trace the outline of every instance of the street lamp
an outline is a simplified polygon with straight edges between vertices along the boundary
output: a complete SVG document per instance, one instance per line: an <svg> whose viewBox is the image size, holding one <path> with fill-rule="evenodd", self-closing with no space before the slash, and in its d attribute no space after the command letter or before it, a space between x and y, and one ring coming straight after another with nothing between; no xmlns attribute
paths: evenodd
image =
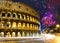
<svg viewBox="0 0 60 43"><path fill-rule="evenodd" d="M56 26L58 29L60 26L58 23Z"/></svg>

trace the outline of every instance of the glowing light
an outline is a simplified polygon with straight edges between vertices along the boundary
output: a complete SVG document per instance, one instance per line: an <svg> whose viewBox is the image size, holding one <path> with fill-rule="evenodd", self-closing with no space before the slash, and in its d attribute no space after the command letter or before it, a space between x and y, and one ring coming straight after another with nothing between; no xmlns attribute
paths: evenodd
<svg viewBox="0 0 60 43"><path fill-rule="evenodd" d="M50 15L50 17L53 17L53 15Z"/></svg>
<svg viewBox="0 0 60 43"><path fill-rule="evenodd" d="M46 39L51 39L55 38L55 35L49 34L45 34Z"/></svg>
<svg viewBox="0 0 60 43"><path fill-rule="evenodd" d="M47 26L46 25L48 26L55 25L56 21L52 20L53 15L50 15L50 17L48 16L43 17L42 19L43 25Z"/></svg>
<svg viewBox="0 0 60 43"><path fill-rule="evenodd" d="M59 24L57 24L56 26L58 29L59 25Z"/></svg>
<svg viewBox="0 0 60 43"><path fill-rule="evenodd" d="M55 43L60 43L60 36L57 36L55 40Z"/></svg>

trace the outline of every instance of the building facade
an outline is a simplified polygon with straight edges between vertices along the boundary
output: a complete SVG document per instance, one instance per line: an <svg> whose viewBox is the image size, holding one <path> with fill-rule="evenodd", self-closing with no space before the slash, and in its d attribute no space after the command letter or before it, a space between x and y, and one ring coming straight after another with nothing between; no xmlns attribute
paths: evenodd
<svg viewBox="0 0 60 43"><path fill-rule="evenodd" d="M36 36L37 35L38 37L39 33L39 16L37 12L33 9L27 5L26 5L23 3L18 2L6 1L0 1L0 37L24 37L28 36L26 37L32 36Z"/></svg>

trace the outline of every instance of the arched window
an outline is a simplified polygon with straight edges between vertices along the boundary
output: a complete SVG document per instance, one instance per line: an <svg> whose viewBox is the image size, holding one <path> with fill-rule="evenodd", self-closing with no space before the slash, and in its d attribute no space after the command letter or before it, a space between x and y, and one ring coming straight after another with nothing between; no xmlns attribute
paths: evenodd
<svg viewBox="0 0 60 43"><path fill-rule="evenodd" d="M34 21L34 16L33 18L33 23Z"/></svg>
<svg viewBox="0 0 60 43"><path fill-rule="evenodd" d="M32 21L32 17L30 15L30 21Z"/></svg>
<svg viewBox="0 0 60 43"><path fill-rule="evenodd" d="M5 27L5 22L3 21L1 21L1 27Z"/></svg>
<svg viewBox="0 0 60 43"><path fill-rule="evenodd" d="M0 35L1 33L1 37L4 37L4 32L1 32Z"/></svg>
<svg viewBox="0 0 60 43"><path fill-rule="evenodd" d="M25 23L23 23L23 27L25 27Z"/></svg>
<svg viewBox="0 0 60 43"><path fill-rule="evenodd" d="M30 28L32 28L32 24L30 24Z"/></svg>
<svg viewBox="0 0 60 43"><path fill-rule="evenodd" d="M15 37L16 33L14 32L12 32L12 37Z"/></svg>
<svg viewBox="0 0 60 43"><path fill-rule="evenodd" d="M11 27L11 23L9 22L8 21L6 25L8 26L6 27Z"/></svg>
<svg viewBox="0 0 60 43"><path fill-rule="evenodd" d="M16 22L13 22L12 27L16 28L14 27L16 27Z"/></svg>
<svg viewBox="0 0 60 43"><path fill-rule="evenodd" d="M7 27L9 27L9 24L7 24Z"/></svg>
<svg viewBox="0 0 60 43"><path fill-rule="evenodd" d="M21 22L19 22L18 25L18 27L21 27Z"/></svg>
<svg viewBox="0 0 60 43"><path fill-rule="evenodd" d="M33 36L33 32L30 32L30 36Z"/></svg>
<svg viewBox="0 0 60 43"><path fill-rule="evenodd" d="M29 20L29 16L26 16L26 19Z"/></svg>
<svg viewBox="0 0 60 43"><path fill-rule="evenodd" d="M13 14L13 18L16 18L16 14Z"/></svg>
<svg viewBox="0 0 60 43"><path fill-rule="evenodd" d="M28 8L25 9L28 11Z"/></svg>
<svg viewBox="0 0 60 43"><path fill-rule="evenodd" d="M2 13L1 17L5 17L5 13Z"/></svg>
<svg viewBox="0 0 60 43"><path fill-rule="evenodd" d="M19 8L21 7L20 5Z"/></svg>
<svg viewBox="0 0 60 43"><path fill-rule="evenodd" d="M20 15L18 15L18 18L20 18Z"/></svg>
<svg viewBox="0 0 60 43"><path fill-rule="evenodd" d="M21 37L21 33L19 31L17 34L18 37Z"/></svg>
<svg viewBox="0 0 60 43"><path fill-rule="evenodd" d="M8 12L7 17L10 17L12 15L9 13Z"/></svg>
<svg viewBox="0 0 60 43"><path fill-rule="evenodd" d="M24 15L22 15L22 19L24 19Z"/></svg>
<svg viewBox="0 0 60 43"><path fill-rule="evenodd" d="M34 28L34 23L33 25L33 30Z"/></svg>
<svg viewBox="0 0 60 43"><path fill-rule="evenodd" d="M29 28L29 23L27 23L27 27Z"/></svg>

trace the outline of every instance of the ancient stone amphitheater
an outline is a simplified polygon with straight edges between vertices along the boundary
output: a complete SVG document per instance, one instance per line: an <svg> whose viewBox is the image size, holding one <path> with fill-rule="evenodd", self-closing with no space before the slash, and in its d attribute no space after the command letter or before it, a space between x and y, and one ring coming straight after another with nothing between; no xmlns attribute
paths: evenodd
<svg viewBox="0 0 60 43"><path fill-rule="evenodd" d="M1 0L0 3L0 37L24 37L37 36L40 34L39 31L39 15L38 14L34 9L27 5L23 3L19 2L5 1L7 0L3 1Z"/></svg>

